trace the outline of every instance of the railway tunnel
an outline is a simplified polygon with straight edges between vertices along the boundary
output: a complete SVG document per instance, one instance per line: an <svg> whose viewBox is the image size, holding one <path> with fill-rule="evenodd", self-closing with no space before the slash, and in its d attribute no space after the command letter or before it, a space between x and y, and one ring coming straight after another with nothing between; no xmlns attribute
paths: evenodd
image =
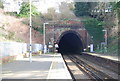
<svg viewBox="0 0 120 81"><path fill-rule="evenodd" d="M62 33L60 37L59 38L58 44L59 48L58 47L58 52L62 54L80 54L83 50L83 43L81 39L81 36L79 35L80 34L75 31L67 31L63 33Z"/></svg>

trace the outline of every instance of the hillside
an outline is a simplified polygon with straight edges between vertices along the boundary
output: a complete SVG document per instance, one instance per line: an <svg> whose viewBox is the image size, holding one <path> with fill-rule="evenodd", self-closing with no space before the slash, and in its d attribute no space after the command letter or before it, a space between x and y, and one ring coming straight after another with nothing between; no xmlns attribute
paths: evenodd
<svg viewBox="0 0 120 81"><path fill-rule="evenodd" d="M0 9L0 41L13 41L22 42L29 43L29 26L24 24L21 22L23 19L14 17L15 16L11 16L7 14L6 15L2 9ZM34 30L32 30L32 43L42 43L42 35L40 35L40 33Z"/></svg>

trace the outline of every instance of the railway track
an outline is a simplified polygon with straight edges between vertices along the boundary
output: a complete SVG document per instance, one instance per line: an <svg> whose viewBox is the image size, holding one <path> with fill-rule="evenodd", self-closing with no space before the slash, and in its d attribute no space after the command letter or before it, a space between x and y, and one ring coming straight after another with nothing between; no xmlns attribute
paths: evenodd
<svg viewBox="0 0 120 81"><path fill-rule="evenodd" d="M120 66L119 61L114 61L112 60L99 57L87 54L88 53L83 53L81 57L94 63L105 68L110 70L114 72L115 73L120 75L119 72L118 66L119 68ZM98 60L96 61L93 60Z"/></svg>
<svg viewBox="0 0 120 81"><path fill-rule="evenodd" d="M63 57L68 68L74 80L75 81L79 80L75 78L76 74L75 76L73 71L72 73L71 67L70 69L68 62L66 60L66 56L70 61L71 59L71 63L72 61L78 69L79 67L79 71L80 70L85 74L83 75L87 75L88 76L90 81L118 81L118 80L108 74L107 73L107 72L102 70L102 71L98 68L95 67L98 65L93 65L85 60L86 59L81 58L81 56L79 55L63 55ZM117 73L116 76L117 78ZM100 65L99 67L101 67ZM108 73L110 73L109 71Z"/></svg>

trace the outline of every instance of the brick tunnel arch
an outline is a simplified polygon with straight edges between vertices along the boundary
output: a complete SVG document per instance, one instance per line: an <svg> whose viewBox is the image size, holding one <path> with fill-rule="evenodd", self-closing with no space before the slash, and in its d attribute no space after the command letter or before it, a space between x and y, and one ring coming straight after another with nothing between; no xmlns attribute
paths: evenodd
<svg viewBox="0 0 120 81"><path fill-rule="evenodd" d="M59 53L64 54L80 54L83 50L83 44L82 39L79 33L75 31L71 30L67 31L66 31L61 34L57 42L59 47L58 50Z"/></svg>

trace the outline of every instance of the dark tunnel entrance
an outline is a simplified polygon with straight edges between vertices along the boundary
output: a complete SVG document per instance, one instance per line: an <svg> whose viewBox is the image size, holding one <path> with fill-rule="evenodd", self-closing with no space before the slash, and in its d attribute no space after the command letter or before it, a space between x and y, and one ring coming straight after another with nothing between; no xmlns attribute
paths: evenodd
<svg viewBox="0 0 120 81"><path fill-rule="evenodd" d="M59 45L58 51L59 53L64 54L80 54L83 50L83 45L81 40L80 37L77 32L68 32L64 34L63 34L61 38L59 40L58 47Z"/></svg>

